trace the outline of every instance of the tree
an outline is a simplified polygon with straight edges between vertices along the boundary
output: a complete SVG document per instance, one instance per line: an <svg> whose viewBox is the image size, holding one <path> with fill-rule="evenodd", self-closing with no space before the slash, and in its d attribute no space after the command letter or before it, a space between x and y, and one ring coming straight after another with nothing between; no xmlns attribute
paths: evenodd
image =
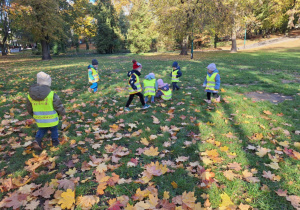
<svg viewBox="0 0 300 210"><path fill-rule="evenodd" d="M134 53L148 52L151 48L150 48L152 41L154 32L153 27L154 26L153 17L151 13L150 12L150 5L144 0L134 0L133 3L132 10L131 8L129 22L130 20L130 27L128 31L128 39L130 51Z"/></svg>
<svg viewBox="0 0 300 210"><path fill-rule="evenodd" d="M0 34L2 39L0 45L0 46L2 50L2 56L7 55L7 49L8 47L6 43L8 39L11 34L11 25L12 21L10 13L11 4L10 0L0 0L0 29L1 27Z"/></svg>
<svg viewBox="0 0 300 210"><path fill-rule="evenodd" d="M60 39L60 35L65 34L64 30L64 22L62 18L62 12L59 7L59 0L33 0L29 1L25 0L15 0L14 7L14 11L15 17L20 27L29 32L33 34L35 40L40 41L42 48L42 60L51 60L50 51L50 41Z"/></svg>
<svg viewBox="0 0 300 210"><path fill-rule="evenodd" d="M120 42L119 37L117 33L118 29L116 13L112 4L111 4L109 0L103 0L98 2L97 8L98 14L96 14L97 20L97 35L95 41L96 46L98 54L99 53L103 53L110 54L118 50L120 46Z"/></svg>

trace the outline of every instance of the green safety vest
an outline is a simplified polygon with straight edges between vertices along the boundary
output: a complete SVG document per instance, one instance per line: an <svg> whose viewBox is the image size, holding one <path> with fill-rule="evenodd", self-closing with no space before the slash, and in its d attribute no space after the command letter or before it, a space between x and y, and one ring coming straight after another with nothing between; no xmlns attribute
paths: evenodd
<svg viewBox="0 0 300 210"><path fill-rule="evenodd" d="M218 73L213 73L211 77L210 78L208 74L206 77L207 81L206 87L206 90L218 91L215 89L215 79Z"/></svg>
<svg viewBox="0 0 300 210"><path fill-rule="evenodd" d="M94 69L96 68L91 68L92 72L92 77L93 75L94 79L93 81L89 76L89 81L90 83L94 83L99 81L99 76L96 70Z"/></svg>
<svg viewBox="0 0 300 210"><path fill-rule="evenodd" d="M139 76L134 73L133 73L136 77L136 82L134 83L137 88L137 90L134 90L129 83L128 81L128 86L129 94L135 94L142 91L141 85L140 82ZM132 74L129 79L129 81L130 81Z"/></svg>
<svg viewBox="0 0 300 210"><path fill-rule="evenodd" d="M144 96L155 96L155 84L156 80L154 79L150 80L145 80L143 81L144 85Z"/></svg>
<svg viewBox="0 0 300 210"><path fill-rule="evenodd" d="M179 82L179 78L176 78L178 70L174 71L172 71L172 82Z"/></svg>
<svg viewBox="0 0 300 210"><path fill-rule="evenodd" d="M45 99L41 101L39 101L33 100L28 94L28 98L32 105L33 111L33 118L34 118L36 122L38 127L52 127L58 125L59 121L58 115L56 111L54 110L53 103L54 92L52 90Z"/></svg>
<svg viewBox="0 0 300 210"><path fill-rule="evenodd" d="M159 89L162 91L163 95L160 97L164 100L170 100L172 97L172 92L170 88L168 91L166 91Z"/></svg>

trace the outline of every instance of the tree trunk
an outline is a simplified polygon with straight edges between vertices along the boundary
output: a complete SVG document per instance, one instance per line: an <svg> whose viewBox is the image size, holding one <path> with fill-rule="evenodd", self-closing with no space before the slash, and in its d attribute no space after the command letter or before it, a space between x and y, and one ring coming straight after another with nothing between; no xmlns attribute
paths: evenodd
<svg viewBox="0 0 300 210"><path fill-rule="evenodd" d="M50 47L49 42L45 40L41 40L42 52L42 60L51 60L50 51Z"/></svg>
<svg viewBox="0 0 300 210"><path fill-rule="evenodd" d="M232 45L231 52L233 53L237 52L237 48L236 37L236 31L235 26L232 31Z"/></svg>
<svg viewBox="0 0 300 210"><path fill-rule="evenodd" d="M189 36L188 35L184 38L183 39L182 45L181 48L182 46L181 50L180 55L188 55L187 51L188 53L188 40Z"/></svg>
<svg viewBox="0 0 300 210"><path fill-rule="evenodd" d="M215 35L214 42L214 48L217 48L218 37L216 33Z"/></svg>
<svg viewBox="0 0 300 210"><path fill-rule="evenodd" d="M2 44L0 45L2 50L2 56L6 56L7 54L7 47L6 42L8 35L9 34L5 34L2 41Z"/></svg>
<svg viewBox="0 0 300 210"><path fill-rule="evenodd" d="M89 45L87 37L85 40L86 46L86 50L89 50Z"/></svg>

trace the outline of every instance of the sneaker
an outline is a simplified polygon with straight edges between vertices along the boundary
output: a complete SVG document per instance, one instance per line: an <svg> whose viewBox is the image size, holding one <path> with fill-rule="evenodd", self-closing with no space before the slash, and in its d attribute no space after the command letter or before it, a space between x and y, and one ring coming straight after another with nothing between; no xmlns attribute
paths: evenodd
<svg viewBox="0 0 300 210"><path fill-rule="evenodd" d="M128 112L131 111L127 106L126 108L125 106L124 111Z"/></svg>
<svg viewBox="0 0 300 210"><path fill-rule="evenodd" d="M146 104L142 107L142 109L146 109L152 106L149 106L151 105Z"/></svg>
<svg viewBox="0 0 300 210"><path fill-rule="evenodd" d="M208 103L209 104L211 104L211 100L204 99L204 101Z"/></svg>
<svg viewBox="0 0 300 210"><path fill-rule="evenodd" d="M36 151L41 151L42 149L41 144L39 143L35 140L32 144L33 149L38 150Z"/></svg>
<svg viewBox="0 0 300 210"><path fill-rule="evenodd" d="M216 102L219 103L221 99L220 100L220 95L217 99L216 97Z"/></svg>
<svg viewBox="0 0 300 210"><path fill-rule="evenodd" d="M88 92L92 93L92 89L90 88L88 88Z"/></svg>
<svg viewBox="0 0 300 210"><path fill-rule="evenodd" d="M58 140L56 141L52 141L52 146L57 147L60 143Z"/></svg>

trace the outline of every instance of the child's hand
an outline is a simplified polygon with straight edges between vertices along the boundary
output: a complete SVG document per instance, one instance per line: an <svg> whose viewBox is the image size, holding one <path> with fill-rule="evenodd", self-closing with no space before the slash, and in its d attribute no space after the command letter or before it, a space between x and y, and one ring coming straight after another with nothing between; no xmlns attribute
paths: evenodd
<svg viewBox="0 0 300 210"><path fill-rule="evenodd" d="M206 85L201 85L204 87L206 87Z"/></svg>

